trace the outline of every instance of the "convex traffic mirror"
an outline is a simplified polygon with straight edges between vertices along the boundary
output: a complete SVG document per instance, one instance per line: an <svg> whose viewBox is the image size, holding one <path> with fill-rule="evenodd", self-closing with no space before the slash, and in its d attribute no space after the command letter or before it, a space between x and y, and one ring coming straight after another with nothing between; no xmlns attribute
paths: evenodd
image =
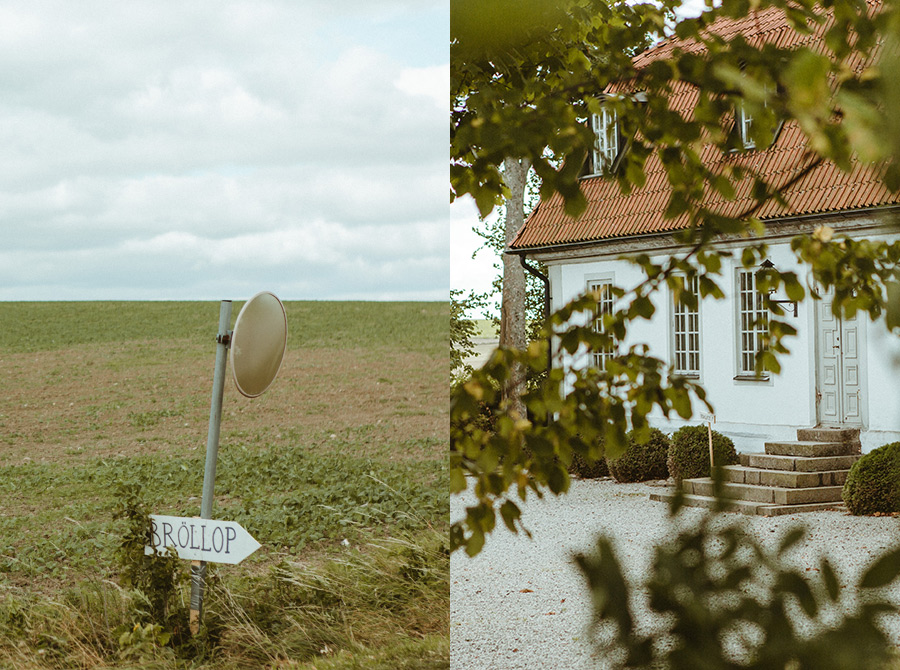
<svg viewBox="0 0 900 670"><path fill-rule="evenodd" d="M283 304L275 295L269 292L260 292L249 300L242 308L237 318L231 339L230 354L232 374L238 391L246 397L256 397L264 393L274 380L282 364L286 345L287 333L286 315Z"/></svg>

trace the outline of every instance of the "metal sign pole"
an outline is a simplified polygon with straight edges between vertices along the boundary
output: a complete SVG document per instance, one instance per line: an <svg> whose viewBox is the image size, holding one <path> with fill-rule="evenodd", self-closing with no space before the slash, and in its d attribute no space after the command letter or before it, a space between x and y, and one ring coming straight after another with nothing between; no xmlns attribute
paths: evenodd
<svg viewBox="0 0 900 670"><path fill-rule="evenodd" d="M212 511L216 468L228 350L230 345L231 333L230 328L232 305L230 300L222 300L220 307L216 356L210 414L201 507L201 519L212 519ZM193 561L191 571L190 625L193 634L198 634L202 611L203 594L206 572L206 562Z"/></svg>

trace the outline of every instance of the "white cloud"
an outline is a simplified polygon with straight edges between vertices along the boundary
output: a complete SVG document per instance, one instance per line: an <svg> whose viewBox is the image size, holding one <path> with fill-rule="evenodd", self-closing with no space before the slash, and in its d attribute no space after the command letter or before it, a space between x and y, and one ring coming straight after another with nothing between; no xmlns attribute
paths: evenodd
<svg viewBox="0 0 900 670"><path fill-rule="evenodd" d="M243 298L246 293L265 288L276 289L280 296L291 297L291 290L302 286L305 296L320 299L376 298L445 300L449 286L449 264L446 235L428 222L378 226L350 227L334 222L316 221L259 234L246 234L216 239L185 232L168 232L150 237L136 237L114 244L102 244L75 250L0 251L0 300L16 299L15 291L8 288L22 273L31 276L33 299L120 298L123 286L135 297L178 298L187 286L198 299Z"/></svg>
<svg viewBox="0 0 900 670"><path fill-rule="evenodd" d="M397 88L411 96L424 96L429 98L439 107L446 110L449 115L449 88L450 84L449 65L440 65L421 68L406 68L400 71L399 75L394 83Z"/></svg>
<svg viewBox="0 0 900 670"><path fill-rule="evenodd" d="M191 124L220 125L237 129L241 127L276 122L285 118L285 113L248 92L231 72L218 68L173 70L164 80L160 79L147 83L144 88L131 94L125 102L124 114L133 118L135 122L153 125L168 125L173 123L186 122Z"/></svg>
<svg viewBox="0 0 900 670"><path fill-rule="evenodd" d="M417 273L425 249L432 265L445 267L448 245L445 53L437 63L421 39L447 18L440 2L385 1L326 8L315 2L229 0L221 3L134 2L126 5L89 0L82 2L12 0L0 8L0 204L0 231L5 234L0 270L0 298L154 296L153 290L174 292L187 299L203 292L210 279L203 274L225 257L241 267L271 267L273 272L295 263L317 263L318 279L288 282L293 288L319 292L286 298L346 294L332 289L345 283L336 273L368 270L371 278L356 289L377 296L446 293L447 278Z"/></svg>

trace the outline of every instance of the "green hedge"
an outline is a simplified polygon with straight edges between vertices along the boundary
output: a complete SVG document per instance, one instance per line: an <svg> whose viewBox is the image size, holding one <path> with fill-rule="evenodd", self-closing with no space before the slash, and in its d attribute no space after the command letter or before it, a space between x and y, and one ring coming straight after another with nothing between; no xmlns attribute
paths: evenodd
<svg viewBox="0 0 900 670"><path fill-rule="evenodd" d="M706 425L682 427L672 435L667 462L670 476L678 480L710 476L708 429ZM715 465L736 465L739 460L734 444L729 438L716 431L712 431L712 437Z"/></svg>
<svg viewBox="0 0 900 670"><path fill-rule="evenodd" d="M604 447L601 442L599 454L596 459L592 461L577 453L573 453L572 461L568 469L569 473L582 479L595 479L609 476L609 472L604 455Z"/></svg>
<svg viewBox="0 0 900 670"><path fill-rule="evenodd" d="M900 442L893 442L882 446L861 457L852 467L843 488L842 497L850 512L855 515L900 512Z"/></svg>
<svg viewBox="0 0 900 670"><path fill-rule="evenodd" d="M638 443L635 439L633 431L628 434L629 446L621 455L614 459L607 457L606 463L611 475L619 482L636 482L657 479L667 479L669 475L667 463L667 458L670 442L668 436L660 430L653 428L648 441L644 443Z"/></svg>

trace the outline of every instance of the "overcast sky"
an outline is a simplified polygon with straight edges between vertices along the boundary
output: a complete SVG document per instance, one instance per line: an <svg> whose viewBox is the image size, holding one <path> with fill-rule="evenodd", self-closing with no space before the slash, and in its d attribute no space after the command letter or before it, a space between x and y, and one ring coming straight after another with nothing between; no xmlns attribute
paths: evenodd
<svg viewBox="0 0 900 670"><path fill-rule="evenodd" d="M145 299L241 299L267 289L286 299L446 300L450 281L447 118L449 5L445 0L312 0L182 1L6 0L0 12L0 300Z"/></svg>

